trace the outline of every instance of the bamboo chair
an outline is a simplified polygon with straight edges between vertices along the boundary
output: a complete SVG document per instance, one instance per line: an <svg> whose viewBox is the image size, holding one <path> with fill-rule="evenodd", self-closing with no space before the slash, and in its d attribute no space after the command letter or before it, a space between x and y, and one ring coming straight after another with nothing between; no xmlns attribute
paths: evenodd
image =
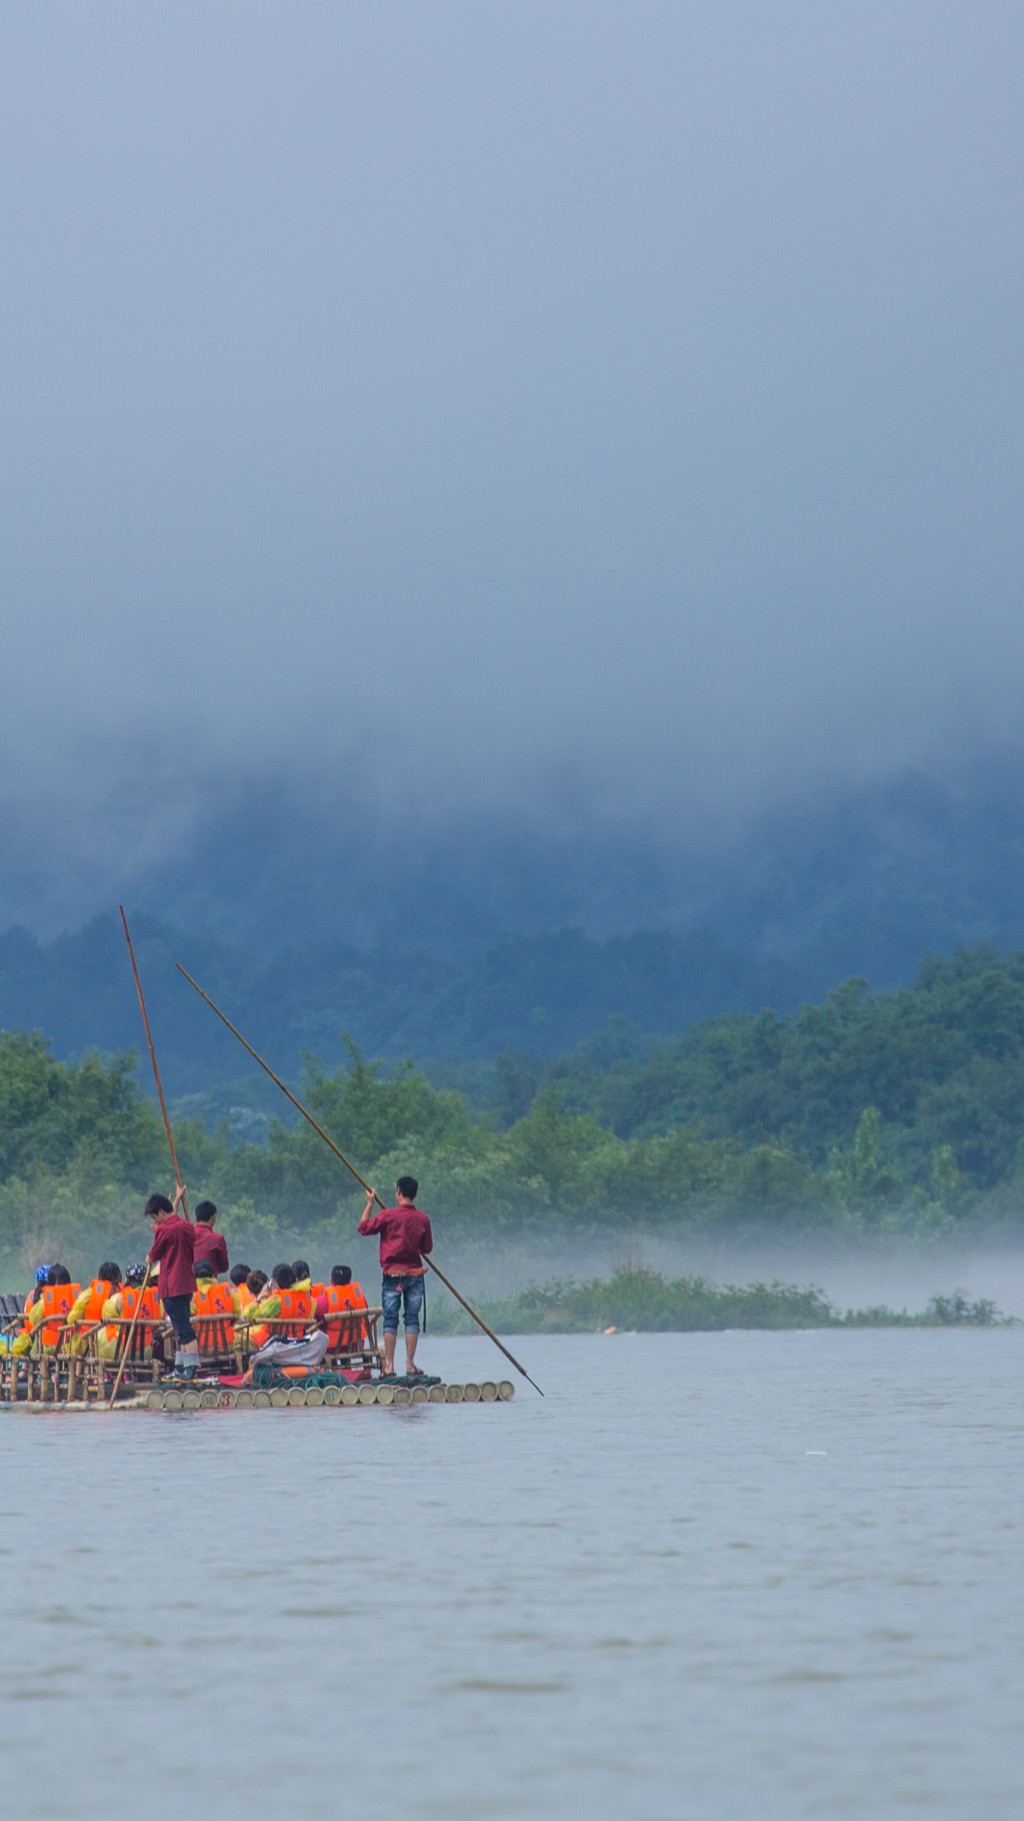
<svg viewBox="0 0 1024 1821"><path fill-rule="evenodd" d="M212 1371L244 1371L244 1343L240 1333L240 1325L233 1314L225 1313L192 1316L192 1325L196 1331L199 1345L200 1367Z"/></svg>
<svg viewBox="0 0 1024 1821"><path fill-rule="evenodd" d="M332 1367L359 1369L367 1367L383 1372L383 1355L378 1338L378 1324L383 1311L378 1307L342 1312L340 1323L330 1323L329 1326L339 1326L338 1345L329 1348L327 1358Z"/></svg>
<svg viewBox="0 0 1024 1821"><path fill-rule="evenodd" d="M45 1382L49 1379L48 1363L49 1355L44 1356L41 1331L37 1329L32 1336L28 1350L19 1354L8 1351L5 1356L5 1401L23 1401L31 1403L43 1400ZM6 1331L9 1349L21 1331L23 1316L19 1315Z"/></svg>
<svg viewBox="0 0 1024 1821"><path fill-rule="evenodd" d="M338 1347L330 1351L331 1363L354 1368L377 1367L378 1372L383 1372L383 1354L378 1338L378 1325L383 1310L377 1306L345 1313L341 1326Z"/></svg>
<svg viewBox="0 0 1024 1821"><path fill-rule="evenodd" d="M67 1365L68 1369L67 1400L71 1400L72 1389L78 1390L82 1401L100 1401L104 1398L105 1375L108 1370L116 1370L116 1362L101 1357L98 1346L100 1328L113 1324L97 1322L88 1325L78 1324L73 1328L65 1328L64 1335L67 1345ZM75 1354L71 1350L71 1340L85 1338L85 1351Z"/></svg>
<svg viewBox="0 0 1024 1821"><path fill-rule="evenodd" d="M5 1307L1 1333L6 1344L0 1356L0 1402L16 1402L21 1360L10 1351L21 1327L21 1317L19 1313L9 1311L14 1299L6 1296L3 1300Z"/></svg>
<svg viewBox="0 0 1024 1821"><path fill-rule="evenodd" d="M122 1316L104 1325L115 1326L121 1330L115 1358L105 1363L116 1373L124 1350L130 1341L130 1351L125 1362L125 1375L130 1374L132 1381L154 1384L161 1377L163 1358L157 1355L155 1343L157 1332L166 1326L164 1319L138 1319L132 1333L132 1317ZM150 1357L146 1358L147 1346Z"/></svg>

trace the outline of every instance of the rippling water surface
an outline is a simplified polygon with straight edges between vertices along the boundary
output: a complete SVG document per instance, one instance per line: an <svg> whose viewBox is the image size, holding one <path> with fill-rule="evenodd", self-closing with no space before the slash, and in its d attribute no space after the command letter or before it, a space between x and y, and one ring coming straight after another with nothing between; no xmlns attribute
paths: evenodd
<svg viewBox="0 0 1024 1821"><path fill-rule="evenodd" d="M626 1817L633 1821L909 1815L991 1821L1024 1813L1021 1522L1024 1330L523 1339L516 1349L548 1394L542 1402L521 1380L514 1405L113 1415L0 1413L3 1783L18 1813L236 1817L414 1810L428 1817ZM453 1380L494 1374L498 1361L484 1341L429 1340L424 1361Z"/></svg>

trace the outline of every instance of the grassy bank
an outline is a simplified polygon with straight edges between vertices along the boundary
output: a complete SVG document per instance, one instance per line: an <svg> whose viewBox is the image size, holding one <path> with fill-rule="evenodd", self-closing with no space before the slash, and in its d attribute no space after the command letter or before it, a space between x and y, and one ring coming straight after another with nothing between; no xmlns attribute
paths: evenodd
<svg viewBox="0 0 1024 1821"><path fill-rule="evenodd" d="M973 1300L963 1289L931 1297L924 1311L914 1314L881 1306L842 1312L819 1289L776 1282L717 1286L697 1275L670 1280L653 1271L624 1266L608 1278L585 1281L553 1280L543 1285L529 1285L509 1299L479 1303L479 1312L495 1331L507 1333L589 1333L610 1329L645 1332L695 1332L733 1329L774 1330L866 1327L988 1327L1011 1324L988 1299ZM473 1331L473 1324L457 1304L447 1297L431 1302L430 1325L435 1333L461 1334Z"/></svg>

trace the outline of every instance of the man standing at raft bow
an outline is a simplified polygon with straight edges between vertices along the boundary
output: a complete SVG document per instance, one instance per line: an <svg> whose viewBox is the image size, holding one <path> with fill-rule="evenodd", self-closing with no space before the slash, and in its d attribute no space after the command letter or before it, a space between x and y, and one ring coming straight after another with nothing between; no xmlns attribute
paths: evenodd
<svg viewBox="0 0 1024 1821"><path fill-rule="evenodd" d="M193 1265L195 1254L195 1227L178 1212L186 1190L179 1185L172 1204L164 1195L154 1194L146 1201L145 1214L153 1222L154 1236L148 1255L149 1263L159 1265L159 1289L164 1312L174 1331L176 1344L175 1373L190 1380L195 1376L199 1363L198 1340L191 1321L191 1303L196 1287Z"/></svg>
<svg viewBox="0 0 1024 1821"><path fill-rule="evenodd" d="M382 1294L384 1365L385 1376L393 1376L400 1308L404 1307L407 1376L423 1376L414 1363L425 1296L424 1283L426 1267L421 1260L434 1249L430 1219L414 1206L419 1184L412 1176L402 1176L396 1184L397 1205L374 1216L375 1190L369 1189L367 1203L357 1229L361 1236L380 1235L380 1262L383 1275Z"/></svg>

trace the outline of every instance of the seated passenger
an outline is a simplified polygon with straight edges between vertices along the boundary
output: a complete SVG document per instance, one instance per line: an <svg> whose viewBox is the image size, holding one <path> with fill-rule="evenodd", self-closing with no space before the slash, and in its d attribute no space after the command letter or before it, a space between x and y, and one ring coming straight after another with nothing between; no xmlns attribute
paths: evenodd
<svg viewBox="0 0 1024 1821"><path fill-rule="evenodd" d="M231 1286L236 1313L240 1314L253 1302L253 1295L248 1286L248 1280L251 1274L251 1268L246 1264L240 1264L232 1267L228 1274L228 1281Z"/></svg>
<svg viewBox="0 0 1024 1821"><path fill-rule="evenodd" d="M28 1352L31 1346L34 1332L31 1322L32 1309L41 1298L41 1294L48 1281L50 1266L44 1264L36 1267L33 1284L24 1300L21 1323L17 1327L10 1348L11 1352L20 1356Z"/></svg>
<svg viewBox="0 0 1024 1821"><path fill-rule="evenodd" d="M144 1292L142 1287L146 1277L146 1266L137 1263L127 1270L120 1294L122 1323L131 1323L138 1308L139 1313L132 1339L132 1356L136 1359L152 1360L155 1345L158 1359L163 1357L162 1339L157 1335L164 1319L158 1289L152 1279Z"/></svg>
<svg viewBox="0 0 1024 1821"><path fill-rule="evenodd" d="M269 1339L251 1360L243 1381L247 1384L252 1382L253 1370L257 1365L272 1364L289 1376L303 1377L320 1366L328 1350L329 1341L327 1321L328 1307L325 1296L316 1301L312 1323L302 1335Z"/></svg>
<svg viewBox="0 0 1024 1821"><path fill-rule="evenodd" d="M259 1348L281 1330L272 1330L263 1324L281 1317L283 1294L292 1290L294 1283L294 1275L290 1265L283 1263L275 1267L271 1279L264 1292L246 1311L245 1318L249 1325L249 1345Z"/></svg>
<svg viewBox="0 0 1024 1821"><path fill-rule="evenodd" d="M99 1328L96 1339L97 1351L101 1359L108 1362L116 1360L120 1349L123 1330L121 1324L124 1304L122 1286L111 1286L111 1294L103 1300L101 1308L101 1318L103 1325Z"/></svg>
<svg viewBox="0 0 1024 1821"><path fill-rule="evenodd" d="M72 1286L69 1272L62 1264L42 1268L47 1274L41 1283L37 1275L37 1285L30 1302L26 1301L28 1316L10 1350L18 1357L28 1352L37 1333L42 1328L41 1344L44 1352L52 1353L56 1350L65 1319L80 1291L80 1286Z"/></svg>
<svg viewBox="0 0 1024 1821"><path fill-rule="evenodd" d="M95 1279L83 1289L73 1304L67 1316L67 1327L78 1330L71 1340L71 1354L78 1359L85 1354L88 1344L89 1332L97 1329L104 1318L104 1305L120 1291L121 1271L116 1263L107 1262L100 1265Z"/></svg>
<svg viewBox="0 0 1024 1821"><path fill-rule="evenodd" d="M214 1261L202 1257L195 1262L196 1291L191 1300L191 1318L216 1318L199 1320L197 1331L201 1353L216 1354L233 1347L235 1304L231 1285L216 1281Z"/></svg>
<svg viewBox="0 0 1024 1821"><path fill-rule="evenodd" d="M302 1259L298 1259L291 1264L295 1279L293 1287L297 1293L311 1294L311 1270L308 1262Z"/></svg>
<svg viewBox="0 0 1024 1821"><path fill-rule="evenodd" d="M353 1282L351 1268L347 1266L336 1266L331 1269L330 1283L325 1292L329 1307L333 1311L365 1309L368 1304L358 1283ZM364 1325L362 1321L350 1320L345 1322L331 1322L330 1327L332 1351L356 1351L362 1346L364 1339Z"/></svg>

